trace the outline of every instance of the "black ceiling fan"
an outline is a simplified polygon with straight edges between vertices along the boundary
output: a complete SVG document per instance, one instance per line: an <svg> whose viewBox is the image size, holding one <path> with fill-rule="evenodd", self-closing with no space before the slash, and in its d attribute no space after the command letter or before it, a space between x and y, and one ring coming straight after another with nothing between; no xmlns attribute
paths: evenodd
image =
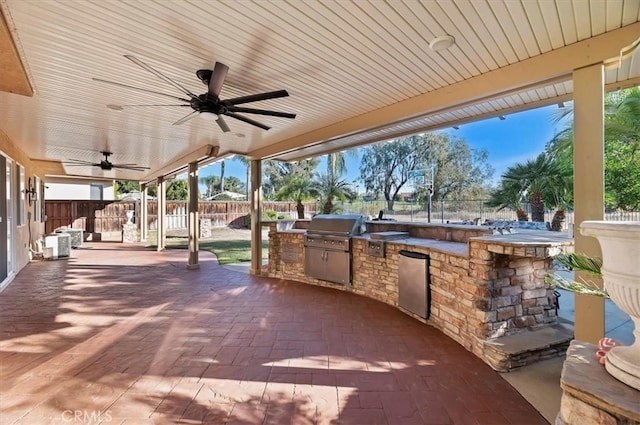
<svg viewBox="0 0 640 425"><path fill-rule="evenodd" d="M100 167L102 170L109 171L113 169L120 169L136 171L142 171L150 169L149 167L139 166L136 164L113 164L108 158L112 153L108 151L101 151L100 153L104 155L104 159L99 162L95 163L94 162L75 159L70 159L61 163L70 166L89 166Z"/></svg>
<svg viewBox="0 0 640 425"><path fill-rule="evenodd" d="M196 76L209 88L206 93L197 95L132 55L125 55L125 57L137 65L160 78L185 94L189 98L185 98L96 78L93 80L135 90L162 95L185 103L168 105L107 105L110 109L121 110L127 107L156 106L190 106L194 111L172 124L180 125L203 112L213 113L218 116L216 122L223 132L231 131L222 116L225 115L269 131L271 127L237 113L246 113L294 119L297 114L237 106L249 103L290 96L286 90L268 92L222 100L219 96L229 68L220 62L216 62L213 70L203 69L196 71Z"/></svg>

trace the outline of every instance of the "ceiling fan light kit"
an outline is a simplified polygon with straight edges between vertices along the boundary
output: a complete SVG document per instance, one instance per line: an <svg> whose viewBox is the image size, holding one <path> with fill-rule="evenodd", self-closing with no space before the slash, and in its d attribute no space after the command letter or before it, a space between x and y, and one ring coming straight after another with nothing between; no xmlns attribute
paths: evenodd
<svg viewBox="0 0 640 425"><path fill-rule="evenodd" d="M124 55L127 59L171 85L189 98L185 98L145 89L130 86L120 83L94 78L95 81L111 84L121 87L160 95L181 101L183 104L165 105L106 105L109 109L120 111L128 107L145 106L190 106L194 111L172 124L180 125L204 112L213 114L217 116L216 122L221 130L225 133L232 131L222 116L227 116L269 131L269 126L238 113L252 114L294 119L297 114L245 107L240 105L255 102L280 98L290 96L286 90L280 90L222 100L219 96L230 67L222 63L216 62L213 70L201 69L196 71L196 75L208 88L206 93L197 95L134 56Z"/></svg>

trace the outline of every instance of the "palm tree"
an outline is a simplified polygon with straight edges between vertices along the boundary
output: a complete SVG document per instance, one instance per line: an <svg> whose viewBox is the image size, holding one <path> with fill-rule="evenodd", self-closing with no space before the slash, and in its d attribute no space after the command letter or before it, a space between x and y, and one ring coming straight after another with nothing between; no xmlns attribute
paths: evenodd
<svg viewBox="0 0 640 425"><path fill-rule="evenodd" d="M541 153L534 160L530 160L523 164L522 163L509 167L502 176L503 181L507 181L507 186L514 189L519 187L521 196L526 196L529 201L531 209L531 219L535 222L544 222L545 193L550 182L555 182L555 174L554 164L551 158L545 153Z"/></svg>
<svg viewBox="0 0 640 425"><path fill-rule="evenodd" d="M245 182L246 196L247 201L249 198L250 185L251 171L251 164L250 159L245 156L235 156L234 158L241 162L245 167L246 169L246 180Z"/></svg>
<svg viewBox="0 0 640 425"><path fill-rule="evenodd" d="M605 155L605 203L608 209L633 209L637 204L634 200L640 199L640 184L636 183L638 179L638 160L634 158L640 148L640 88L636 87L607 94L604 107ZM546 151L565 167L569 170L573 170L573 154L574 136L572 124L570 121L562 131L555 136L547 145ZM570 117L574 114L572 109L569 105L555 116L556 123L565 117ZM567 197L571 198L570 190Z"/></svg>
<svg viewBox="0 0 640 425"><path fill-rule="evenodd" d="M502 176L502 184L500 188L492 193L490 204L501 208L510 207L523 211L520 202L524 197L530 201L532 221L543 222L545 207L556 209L552 222L552 230L560 231L564 222L565 212L572 202L572 170L569 163L557 159L546 153L541 153L535 159L509 167ZM519 220L524 219L523 212L517 214Z"/></svg>
<svg viewBox="0 0 640 425"><path fill-rule="evenodd" d="M220 193L224 192L224 188L225 170L225 160L222 160L220 164L221 165L220 178L220 187L219 191Z"/></svg>
<svg viewBox="0 0 640 425"><path fill-rule="evenodd" d="M296 203L296 208L299 219L304 219L305 211L303 201L319 195L312 181L313 174L318 163L318 159L311 159L290 163L282 163L280 167L282 174L282 185L275 194L274 198L280 200L294 200Z"/></svg>
<svg viewBox="0 0 640 425"><path fill-rule="evenodd" d="M628 143L632 145L636 152L640 146L640 87L634 87L633 88L613 93L607 96L605 107L606 114L605 119L605 131L606 137Z"/></svg>
<svg viewBox="0 0 640 425"><path fill-rule="evenodd" d="M331 176L326 174L321 174L314 185L314 190L319 193L322 206L322 214L330 214L336 211L336 207L333 202L335 199L343 201L356 199L357 195L346 181L335 176Z"/></svg>
<svg viewBox="0 0 640 425"><path fill-rule="evenodd" d="M199 179L200 183L204 184L206 186L206 190L204 194L204 198L208 198L212 196L217 193L216 189L219 185L219 177L211 175L212 176L201 176Z"/></svg>
<svg viewBox="0 0 640 425"><path fill-rule="evenodd" d="M515 210L518 221L528 221L529 217L521 202L522 196L520 187L512 184L508 182L502 181L501 187L495 190L490 193L490 198L487 205L491 207L498 207L498 211L508 208Z"/></svg>
<svg viewBox="0 0 640 425"><path fill-rule="evenodd" d="M345 156L344 152L335 152L327 155L327 176L340 176L347 172Z"/></svg>

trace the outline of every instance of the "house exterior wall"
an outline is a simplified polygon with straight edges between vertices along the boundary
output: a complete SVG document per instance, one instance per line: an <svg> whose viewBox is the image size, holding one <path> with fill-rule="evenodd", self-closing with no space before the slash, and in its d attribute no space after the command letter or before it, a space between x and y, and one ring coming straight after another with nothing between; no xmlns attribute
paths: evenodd
<svg viewBox="0 0 640 425"><path fill-rule="evenodd" d="M11 248L15 254L14 259L13 270L9 277L4 283L0 282L0 291L12 280L12 276L18 273L30 260L30 249L35 247L34 242L44 234L44 218L41 214L39 220L34 221L35 213L35 209L41 204L35 203L30 204L27 200L25 203L25 224L14 226L13 231L14 236ZM25 170L24 177L24 187L28 188L28 179L37 176L43 181L44 177L42 171L34 167L30 159L5 133L0 130L0 153L23 166ZM17 208L15 204L19 202L18 196L15 196L13 208Z"/></svg>
<svg viewBox="0 0 640 425"><path fill-rule="evenodd" d="M115 195L113 181L94 181L83 179L47 178L45 190L45 199L50 200L115 200ZM92 185L101 187L101 198L92 198L91 187Z"/></svg>

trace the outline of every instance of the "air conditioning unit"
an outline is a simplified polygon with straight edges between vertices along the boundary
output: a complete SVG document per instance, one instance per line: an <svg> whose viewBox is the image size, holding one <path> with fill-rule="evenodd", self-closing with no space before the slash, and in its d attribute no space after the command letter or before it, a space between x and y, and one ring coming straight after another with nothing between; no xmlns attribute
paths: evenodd
<svg viewBox="0 0 640 425"><path fill-rule="evenodd" d="M50 248L51 254L51 258L55 259L63 257L69 257L71 249L71 236L66 233L56 233L56 234L45 235L45 247Z"/></svg>
<svg viewBox="0 0 640 425"><path fill-rule="evenodd" d="M56 234L65 233L70 235L70 240L71 248L78 248L82 246L83 242L83 229L78 229L65 228L56 230Z"/></svg>

